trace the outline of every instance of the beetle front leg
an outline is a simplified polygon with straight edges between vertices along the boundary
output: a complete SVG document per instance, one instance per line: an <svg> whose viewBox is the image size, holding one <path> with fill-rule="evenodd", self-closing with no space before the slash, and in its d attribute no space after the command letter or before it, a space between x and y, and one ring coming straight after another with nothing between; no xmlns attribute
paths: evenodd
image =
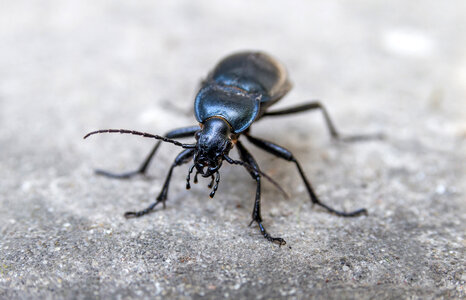
<svg viewBox="0 0 466 300"><path fill-rule="evenodd" d="M367 210L363 208L351 212L347 212L339 211L321 202L315 193L310 183L301 167L299 163L291 152L285 148L268 141L263 140L253 137L249 135L246 135L249 141L260 148L276 156L295 163L298 169L298 171L302 179L311 198L312 203L320 206L324 208L328 211L339 216L346 217L355 217L361 215L367 215Z"/></svg>
<svg viewBox="0 0 466 300"><path fill-rule="evenodd" d="M95 170L96 174L112 178L121 179L127 179L140 174L145 175L148 167L152 159L160 146L161 142L162 141L158 141L154 146L141 165L138 169L133 171L121 173L115 173L99 169ZM199 130L199 126L191 126L189 127L185 127L172 130L165 134L165 137L170 138L184 138L193 136L195 132Z"/></svg>
<svg viewBox="0 0 466 300"><path fill-rule="evenodd" d="M247 163L254 169L247 169L251 175L256 181L257 185L256 192L254 207L252 214L252 220L249 225L250 226L255 222L257 223L262 234L268 241L272 242L277 243L281 246L286 244L285 240L281 238L272 237L266 230L262 223L261 210L261 175L255 170L259 170L259 166L257 164L255 160L246 148L242 144L240 141L237 141L236 147L237 146L242 161Z"/></svg>
<svg viewBox="0 0 466 300"><path fill-rule="evenodd" d="M256 195L253 212L252 213L252 219L249 225L250 226L255 222L257 223L262 234L268 241L279 244L280 246L286 244L286 241L282 238L272 237L266 230L262 223L261 210L261 195L260 180L260 175L255 178L257 183L256 194Z"/></svg>
<svg viewBox="0 0 466 300"><path fill-rule="evenodd" d="M175 160L170 168L165 181L162 189L158 196L157 195L156 201L146 208L140 211L132 212L127 212L123 215L127 218L139 217L149 213L161 202L163 203L163 207L165 208L165 202L167 198L168 190L173 170L176 167L186 163L191 159L194 153L195 149L186 149L181 152L175 159Z"/></svg>

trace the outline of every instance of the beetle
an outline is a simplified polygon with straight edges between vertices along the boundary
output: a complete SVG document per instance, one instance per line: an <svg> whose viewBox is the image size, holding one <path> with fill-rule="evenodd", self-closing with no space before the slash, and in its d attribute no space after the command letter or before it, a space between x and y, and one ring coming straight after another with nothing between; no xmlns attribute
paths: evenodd
<svg viewBox="0 0 466 300"><path fill-rule="evenodd" d="M261 214L261 177L267 178L282 190L269 176L261 171L255 159L239 139L242 135L255 146L278 157L294 163L310 197L311 202L324 208L329 212L342 217L354 217L367 214L367 210L363 208L349 212L339 211L320 201L297 159L288 149L269 141L250 135L250 128L253 123L263 118L270 118L313 110L321 110L332 138L342 140L352 141L369 139L380 136L359 135L344 138L340 136L324 106L318 101L311 101L298 106L272 111L268 111L270 107L284 97L290 90L292 86L285 68L280 62L265 53L248 51L233 54L220 61L202 83L194 102L194 113L199 125L175 129L162 136L132 130L118 129L107 129L90 132L84 138L100 133L115 133L132 134L159 140L139 168L135 171L119 174L96 169L97 174L115 178L129 178L138 174L145 174L150 162L162 142L171 143L184 149L176 157L169 170L162 188L154 203L142 210L126 212L125 218L139 217L150 213L161 202L164 208L173 169L193 160L186 179L186 188L189 189L191 174L195 171L194 182L197 183L199 175L206 178L211 177L209 188L213 188L209 196L214 198L220 179L219 170L224 162L245 167L257 184L251 224L256 222L263 236L269 241L282 245L287 244L284 239L270 235L264 226ZM195 137L196 143L182 143L174 139L191 137ZM236 146L240 159L236 160L229 156L230 151Z"/></svg>

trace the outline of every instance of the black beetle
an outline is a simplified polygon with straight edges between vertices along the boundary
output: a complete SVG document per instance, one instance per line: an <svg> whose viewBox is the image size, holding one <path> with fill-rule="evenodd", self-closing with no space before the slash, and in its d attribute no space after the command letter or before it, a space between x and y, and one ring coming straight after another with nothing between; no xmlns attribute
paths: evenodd
<svg viewBox="0 0 466 300"><path fill-rule="evenodd" d="M238 139L242 134L253 144L262 149L281 158L295 163L312 202L339 216L352 217L367 214L366 208L348 212L338 211L321 202L316 195L300 164L289 150L272 142L254 137L249 134L249 127L256 121L264 117L278 116L318 109L322 112L332 137L336 139L353 140L362 140L381 136L354 136L347 138L341 138L331 120L324 106L316 100L299 106L268 112L269 107L285 96L292 86L284 66L264 52L242 52L228 56L219 63L203 82L195 99L194 110L199 126L186 127L173 130L162 136L130 130L118 129L100 130L88 133L84 138L97 133L124 133L138 135L159 140L137 171L120 174L97 170L98 174L116 178L128 178L134 175L145 173L150 162L162 141L174 144L185 149L175 159L169 171L162 189L155 202L145 209L137 212L126 212L124 217L139 217L150 212L160 203L165 207L165 202L173 169L193 159L193 165L189 168L186 188L190 189L190 175L195 170L194 182L197 183L197 175L213 178L208 186L212 189L210 197L214 196L220 180L219 170L223 162L245 166L257 184L256 194L251 224L256 221L265 239L282 245L286 244L284 239L271 236L263 226L261 214L261 176L270 180L281 189L272 179L261 171L254 158ZM194 136L197 142L193 144L184 144L172 139ZM229 156L229 152L236 145L241 160L234 160Z"/></svg>

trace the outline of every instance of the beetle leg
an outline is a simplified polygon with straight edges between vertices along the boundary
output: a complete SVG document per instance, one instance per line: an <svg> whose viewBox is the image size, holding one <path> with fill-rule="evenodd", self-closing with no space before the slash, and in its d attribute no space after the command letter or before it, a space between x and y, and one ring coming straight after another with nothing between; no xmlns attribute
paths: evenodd
<svg viewBox="0 0 466 300"><path fill-rule="evenodd" d="M126 212L124 215L126 218L139 217L146 214L150 212L161 202L163 203L163 207L165 208L165 201L167 197L168 189L172 174L174 168L190 161L195 151L194 149L185 149L176 157L171 167L170 168L165 181L163 187L161 191L157 197L155 202L148 207L140 211L132 212Z"/></svg>
<svg viewBox="0 0 466 300"><path fill-rule="evenodd" d="M349 142L358 141L370 140L377 139L383 139L385 135L378 133L380 134L366 134L346 136L341 136L337 130L326 109L319 101L313 101L301 105L281 110L265 112L263 116L277 116L303 112L311 110L319 109L322 113L324 117L327 126L333 139Z"/></svg>
<svg viewBox="0 0 466 300"><path fill-rule="evenodd" d="M241 160L249 164L253 168L251 169L246 168L254 179L255 179L257 184L255 201L252 216L252 220L249 225L252 225L253 221L257 223L262 234L266 239L272 242L277 243L281 246L286 244L285 240L281 238L272 237L266 230L262 223L261 210L261 175L255 170L259 170L259 167L253 157L240 141L237 141L236 145L240 154Z"/></svg>
<svg viewBox="0 0 466 300"><path fill-rule="evenodd" d="M193 170L195 166L195 164L193 164L189 169L188 174L186 178L186 189L190 189L191 185L190 187L190 176L193 171ZM197 171L196 174L197 176ZM196 179L195 182L196 184Z"/></svg>
<svg viewBox="0 0 466 300"><path fill-rule="evenodd" d="M213 174L211 177L211 180L209 184L208 183L208 188L212 188L213 187L215 178Z"/></svg>
<svg viewBox="0 0 466 300"><path fill-rule="evenodd" d="M114 173L99 169L95 170L95 174L101 175L112 178L123 179L127 179L139 174L145 174L148 167L152 159L160 146L161 142L162 141L158 141L154 146L151 151L137 170L118 174L119 173ZM199 130L199 126L191 126L189 127L185 127L172 130L165 134L164 136L168 138L184 138L193 136L195 132Z"/></svg>
<svg viewBox="0 0 466 300"><path fill-rule="evenodd" d="M363 208L351 212L347 212L339 211L323 203L319 200L306 176L299 163L291 152L285 148L268 141L263 140L253 137L249 135L246 135L247 139L252 143L258 147L276 156L295 163L298 169L298 171L304 183L311 198L312 203L320 206L324 208L328 211L339 216L348 217L353 217L361 215L367 215L367 210Z"/></svg>

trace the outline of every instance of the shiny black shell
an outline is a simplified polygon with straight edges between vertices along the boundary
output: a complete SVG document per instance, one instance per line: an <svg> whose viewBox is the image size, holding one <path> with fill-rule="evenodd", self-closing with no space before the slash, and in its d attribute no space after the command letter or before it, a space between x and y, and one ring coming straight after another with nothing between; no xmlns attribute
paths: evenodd
<svg viewBox="0 0 466 300"><path fill-rule="evenodd" d="M287 73L283 65L265 53L259 52L241 52L227 57L219 62L203 83L201 88L196 97L194 107L196 119L201 123L212 117L221 117L229 123L234 133L239 133L244 131L265 112L268 107L283 97L291 88L291 84L288 79Z"/></svg>

